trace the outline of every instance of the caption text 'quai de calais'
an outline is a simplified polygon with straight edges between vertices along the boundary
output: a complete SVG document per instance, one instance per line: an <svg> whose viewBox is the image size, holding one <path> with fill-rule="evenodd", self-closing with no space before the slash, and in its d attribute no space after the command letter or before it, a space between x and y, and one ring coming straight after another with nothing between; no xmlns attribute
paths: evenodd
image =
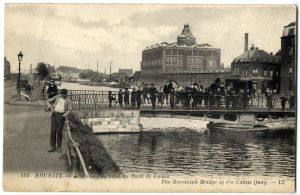
<svg viewBox="0 0 300 195"><path fill-rule="evenodd" d="M285 185L285 182L286 183L284 179L277 180L277 181L257 179L187 179L171 178L170 175L166 174L153 174L147 173L149 174L124 174L102 175L97 175L99 174L93 175L93 174L88 177L91 178L105 178L128 179L159 179L161 180L161 184L182 185L238 185L263 185L274 184ZM48 173L38 172L36 173L21 173L21 177L24 178L67 178L67 176L64 176L63 173L56 172L54 173L46 172ZM80 175L76 175L75 174L74 179L79 178L87 178L84 176Z"/></svg>

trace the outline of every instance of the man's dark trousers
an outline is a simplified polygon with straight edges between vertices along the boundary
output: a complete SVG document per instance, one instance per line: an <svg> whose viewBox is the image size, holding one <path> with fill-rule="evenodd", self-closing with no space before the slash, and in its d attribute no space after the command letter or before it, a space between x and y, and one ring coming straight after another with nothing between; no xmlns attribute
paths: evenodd
<svg viewBox="0 0 300 195"><path fill-rule="evenodd" d="M57 149L55 148L61 149L62 143L62 130L64 125L65 119L65 117L63 117L63 113L59 113L53 112L51 118L51 131L50 140L50 144L53 149Z"/></svg>

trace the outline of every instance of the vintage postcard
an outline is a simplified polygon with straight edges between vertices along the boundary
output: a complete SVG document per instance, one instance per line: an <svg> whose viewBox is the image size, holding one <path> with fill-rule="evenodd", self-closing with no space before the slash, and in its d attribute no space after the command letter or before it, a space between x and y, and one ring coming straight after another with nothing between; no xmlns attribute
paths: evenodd
<svg viewBox="0 0 300 195"><path fill-rule="evenodd" d="M246 5L154 4L38 4L6 3L5 7L4 72L3 183L4 191L48 191L110 192L294 192L296 178L296 44L296 5Z"/></svg>

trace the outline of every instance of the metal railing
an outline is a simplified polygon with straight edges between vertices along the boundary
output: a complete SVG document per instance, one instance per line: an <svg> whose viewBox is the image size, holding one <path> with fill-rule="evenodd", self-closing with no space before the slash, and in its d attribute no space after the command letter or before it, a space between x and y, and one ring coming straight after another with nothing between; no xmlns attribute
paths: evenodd
<svg viewBox="0 0 300 195"><path fill-rule="evenodd" d="M108 91L71 90L70 89L68 96L71 100L73 108L77 110L84 109L109 108L128 109L153 108L158 109L156 108L168 107L172 109L222 109L226 110L239 109L261 109L282 108L281 94L274 94L271 98L271 103L268 101L266 96L262 94L253 94L249 95L241 94L220 95L216 94L193 94L178 92L171 94L158 93L151 95L147 93L141 93L133 95L131 92L126 95L118 95L118 92L112 91L110 95ZM290 96L286 96L287 102L286 100L285 108L290 108L294 109L294 102L290 102Z"/></svg>
<svg viewBox="0 0 300 195"><path fill-rule="evenodd" d="M66 153L69 164L72 169L73 173L76 171L77 157L79 158L80 164L84 172L84 174L87 178L89 176L88 169L87 171L86 165L83 158L81 153L79 149L79 144L73 140L70 129L70 124L69 126L70 121L66 118L65 122L65 126L64 131L65 132L64 141L66 148ZM77 156L76 155L77 153Z"/></svg>

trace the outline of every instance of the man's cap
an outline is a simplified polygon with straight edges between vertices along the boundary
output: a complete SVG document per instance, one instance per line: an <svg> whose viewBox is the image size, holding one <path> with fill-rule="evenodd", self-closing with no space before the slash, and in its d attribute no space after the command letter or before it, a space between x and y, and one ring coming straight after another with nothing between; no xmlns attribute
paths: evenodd
<svg viewBox="0 0 300 195"><path fill-rule="evenodd" d="M62 89L61 92L62 95L67 95L68 91L67 89Z"/></svg>

